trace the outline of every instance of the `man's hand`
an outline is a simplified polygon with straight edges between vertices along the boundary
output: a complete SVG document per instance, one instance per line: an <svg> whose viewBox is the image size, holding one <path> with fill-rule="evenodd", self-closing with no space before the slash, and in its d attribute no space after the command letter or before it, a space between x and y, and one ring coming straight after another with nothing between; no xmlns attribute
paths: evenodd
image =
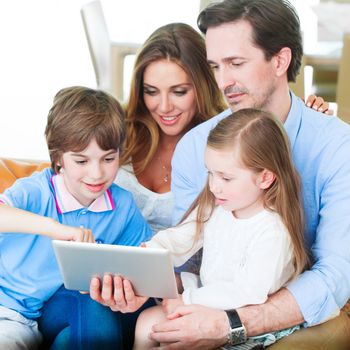
<svg viewBox="0 0 350 350"><path fill-rule="evenodd" d="M139 309L148 299L147 297L140 297L135 295L133 288L129 280L124 279L120 276L105 275L103 278L102 289L100 280L96 277L91 279L90 288L90 295L92 299L104 305L110 307L114 311L119 311L123 313L133 312Z"/></svg>
<svg viewBox="0 0 350 350"><path fill-rule="evenodd" d="M226 313L223 311L197 305L189 305L176 308L173 313L167 316L167 321L153 326L150 338L159 343L163 343L160 348L168 350L173 349L214 349L226 343L229 329L229 322ZM302 323L304 320L299 308L292 294L287 289L283 288L271 296L264 304L256 305L248 305L237 310L242 322L247 330L248 336L252 336L286 328Z"/></svg>
<svg viewBox="0 0 350 350"><path fill-rule="evenodd" d="M178 298L174 299L163 299L162 304L162 308L165 315L173 314L177 307L182 306L184 305L181 294L180 296L179 294Z"/></svg>
<svg viewBox="0 0 350 350"><path fill-rule="evenodd" d="M150 334L151 339L162 344L160 348L168 350L173 349L189 349L193 350L198 349L214 349L226 343L229 329L229 323L227 315L224 311L197 305L178 306L173 313L167 316L168 320L162 323L154 325Z"/></svg>

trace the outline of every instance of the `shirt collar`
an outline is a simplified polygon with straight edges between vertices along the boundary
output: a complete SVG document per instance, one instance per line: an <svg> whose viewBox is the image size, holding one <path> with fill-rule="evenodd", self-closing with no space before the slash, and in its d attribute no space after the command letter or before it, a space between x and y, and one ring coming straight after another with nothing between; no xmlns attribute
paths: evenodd
<svg viewBox="0 0 350 350"><path fill-rule="evenodd" d="M302 101L291 92L290 91L291 101L291 107L286 120L284 124L285 129L289 137L292 151L301 125L302 116L303 112L303 105Z"/></svg>
<svg viewBox="0 0 350 350"><path fill-rule="evenodd" d="M85 208L68 190L65 185L64 180L62 176L58 174L54 174L51 178L51 182L54 189L56 206L59 213L63 214L69 212ZM115 208L115 205L109 189L99 197L93 201L87 209L88 211L95 212L102 212L112 210Z"/></svg>

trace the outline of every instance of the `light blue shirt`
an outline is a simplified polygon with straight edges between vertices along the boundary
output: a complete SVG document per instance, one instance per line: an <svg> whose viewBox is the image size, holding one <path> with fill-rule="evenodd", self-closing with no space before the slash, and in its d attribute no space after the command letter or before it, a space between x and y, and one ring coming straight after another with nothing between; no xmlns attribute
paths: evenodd
<svg viewBox="0 0 350 350"><path fill-rule="evenodd" d="M102 243L137 246L142 242L149 240L152 234L150 228L141 215L130 193L114 184L101 197L97 199L88 207L72 205L74 201L64 189L57 184L50 168L43 171L35 173L30 177L17 180L13 186L0 195L0 200L12 206L55 219L63 224L78 227L82 226L91 229L96 241ZM62 284L62 279L57 265L50 238L38 235L15 233L0 233L0 305L16 310L28 318L36 318L40 316L40 310L44 302L49 299Z"/></svg>
<svg viewBox="0 0 350 350"><path fill-rule="evenodd" d="M289 290L295 298L308 326L322 322L335 315L350 297L350 126L334 116L325 116L305 106L302 100L291 94L292 104L288 117L284 125L290 140L294 163L301 177L306 221L305 237L307 246L311 252L314 259L313 266L288 285ZM189 131L177 145L172 162L172 190L175 197L174 224L178 222L181 217L202 189L206 181L207 173L204 163L204 153L207 137L210 131L222 119L232 112L227 110Z"/></svg>

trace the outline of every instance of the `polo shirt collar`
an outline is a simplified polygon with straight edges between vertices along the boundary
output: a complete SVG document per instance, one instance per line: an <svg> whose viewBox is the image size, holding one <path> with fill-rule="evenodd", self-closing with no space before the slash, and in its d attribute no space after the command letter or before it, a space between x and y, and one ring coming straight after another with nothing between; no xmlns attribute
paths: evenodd
<svg viewBox="0 0 350 350"><path fill-rule="evenodd" d="M54 174L51 178L51 182L54 189L55 195L56 206L60 214L62 214L78 210L85 208L68 190L65 185L64 180L62 176L58 174ZM113 200L109 189L99 197L93 201L87 209L88 211L95 212L103 212L112 210L115 208L115 204Z"/></svg>
<svg viewBox="0 0 350 350"><path fill-rule="evenodd" d="M300 127L301 127L301 123L303 111L303 104L301 100L294 95L294 93L290 92L291 100L291 107L286 120L284 124L285 129L289 137L292 151L294 146Z"/></svg>

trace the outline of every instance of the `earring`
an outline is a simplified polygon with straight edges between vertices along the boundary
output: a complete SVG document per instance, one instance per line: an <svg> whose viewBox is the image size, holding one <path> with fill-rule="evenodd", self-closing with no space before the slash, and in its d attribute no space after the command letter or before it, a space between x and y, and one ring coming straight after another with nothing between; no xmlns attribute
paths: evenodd
<svg viewBox="0 0 350 350"><path fill-rule="evenodd" d="M61 167L59 171L60 174L63 174L64 173L64 169Z"/></svg>

